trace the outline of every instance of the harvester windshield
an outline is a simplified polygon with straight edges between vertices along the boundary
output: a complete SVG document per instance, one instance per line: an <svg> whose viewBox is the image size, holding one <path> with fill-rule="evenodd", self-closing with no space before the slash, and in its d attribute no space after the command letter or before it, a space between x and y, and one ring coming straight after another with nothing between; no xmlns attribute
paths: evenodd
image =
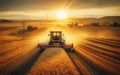
<svg viewBox="0 0 120 75"><path fill-rule="evenodd" d="M57 40L55 41L60 40L58 41L62 40L62 32L60 31L51 31L50 34L50 40L52 41L54 41Z"/></svg>

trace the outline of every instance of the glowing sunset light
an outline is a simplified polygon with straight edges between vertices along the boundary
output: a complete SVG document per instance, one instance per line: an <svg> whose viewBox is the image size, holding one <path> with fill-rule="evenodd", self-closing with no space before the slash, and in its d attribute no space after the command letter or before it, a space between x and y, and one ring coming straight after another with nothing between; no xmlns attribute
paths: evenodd
<svg viewBox="0 0 120 75"><path fill-rule="evenodd" d="M67 15L65 10L59 10L57 13L57 15L58 19L62 20L67 19Z"/></svg>

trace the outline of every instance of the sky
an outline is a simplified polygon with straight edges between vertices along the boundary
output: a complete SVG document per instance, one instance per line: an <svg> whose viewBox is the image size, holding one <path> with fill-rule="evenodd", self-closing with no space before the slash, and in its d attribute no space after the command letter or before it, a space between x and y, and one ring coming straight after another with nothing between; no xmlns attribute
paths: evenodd
<svg viewBox="0 0 120 75"><path fill-rule="evenodd" d="M105 16L120 16L120 0L0 0L0 19L48 19L46 18L50 19L54 19L57 18L56 15L57 11L61 10L65 10L66 12L68 17L71 18L75 18L88 17L92 17L97 18Z"/></svg>

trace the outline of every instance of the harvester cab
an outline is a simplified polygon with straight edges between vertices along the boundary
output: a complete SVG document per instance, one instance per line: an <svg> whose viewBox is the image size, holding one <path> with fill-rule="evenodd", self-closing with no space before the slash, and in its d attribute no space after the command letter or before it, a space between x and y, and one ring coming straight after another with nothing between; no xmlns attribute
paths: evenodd
<svg viewBox="0 0 120 75"><path fill-rule="evenodd" d="M57 44L64 45L65 44L65 40L63 38L64 34L62 34L62 31L51 31L49 35L50 37L49 45Z"/></svg>
<svg viewBox="0 0 120 75"><path fill-rule="evenodd" d="M50 34L48 34L50 37L50 39L47 45L43 44L45 45L41 44L38 44L38 47L43 50L47 49L45 48L54 47L60 47L66 50L67 51L73 51L74 50L73 45L74 44L68 44L70 45L65 44L65 40L63 39L64 35L63 33L62 35L62 31L50 31Z"/></svg>

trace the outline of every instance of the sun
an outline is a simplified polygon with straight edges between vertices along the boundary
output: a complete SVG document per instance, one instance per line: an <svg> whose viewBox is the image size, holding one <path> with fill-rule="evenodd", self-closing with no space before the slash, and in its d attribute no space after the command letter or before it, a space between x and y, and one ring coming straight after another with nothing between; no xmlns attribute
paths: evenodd
<svg viewBox="0 0 120 75"><path fill-rule="evenodd" d="M65 10L59 10L57 13L57 15L58 19L62 20L67 19L67 15Z"/></svg>

